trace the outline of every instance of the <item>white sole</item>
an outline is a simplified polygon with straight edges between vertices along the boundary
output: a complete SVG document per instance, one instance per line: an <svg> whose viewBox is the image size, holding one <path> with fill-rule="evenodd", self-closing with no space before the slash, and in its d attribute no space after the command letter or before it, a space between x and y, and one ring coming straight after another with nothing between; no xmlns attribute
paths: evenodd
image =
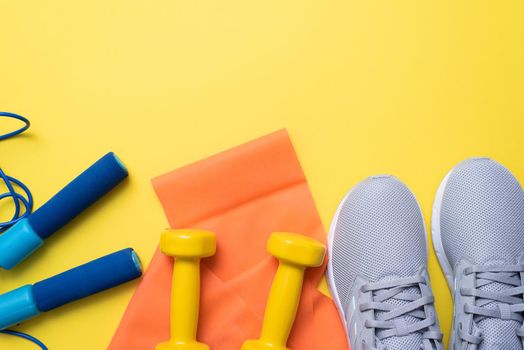
<svg viewBox="0 0 524 350"><path fill-rule="evenodd" d="M349 338L348 329L345 313L342 308L341 302L335 284L333 272L332 261L331 257L333 253L334 234L335 228L337 224L340 212L348 197L353 192L352 188L345 196L338 206L330 225L328 233L328 260L326 276L327 280L328 288L335 302L338 311L340 315L344 325L346 334L348 347L351 348L351 343Z"/></svg>
<svg viewBox="0 0 524 350"><path fill-rule="evenodd" d="M439 186L435 198L432 209L431 227L433 246L441 268L446 278L448 286L453 297L455 288L453 270L451 265L445 253L442 240L440 224L440 216L444 192L449 178L454 169L453 167L446 175ZM453 349L455 329L454 321L453 321L449 341L449 349Z"/></svg>
<svg viewBox="0 0 524 350"><path fill-rule="evenodd" d="M338 206L328 232L328 260L326 276L328 287L333 298L346 330L346 334L349 348L351 346L345 312L343 310L338 292L335 285L332 263L331 257L333 253L334 236L334 232L337 225L340 212L348 197L350 196L357 184L347 193ZM426 246L426 259L427 257L429 248L426 225L421 207L414 194L409 187L406 186L416 200L424 225L424 235Z"/></svg>
<svg viewBox="0 0 524 350"><path fill-rule="evenodd" d="M440 184L436 194L432 209L431 228L433 245L441 268L446 278L449 287L452 293L454 292L454 279L452 267L445 253L442 240L440 225L440 216L444 191L450 176L454 169L453 169L447 173L447 174Z"/></svg>

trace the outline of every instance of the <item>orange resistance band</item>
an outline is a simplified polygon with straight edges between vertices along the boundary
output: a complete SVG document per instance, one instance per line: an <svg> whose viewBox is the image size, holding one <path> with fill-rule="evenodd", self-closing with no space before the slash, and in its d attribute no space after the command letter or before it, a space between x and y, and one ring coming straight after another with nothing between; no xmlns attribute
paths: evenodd
<svg viewBox="0 0 524 350"><path fill-rule="evenodd" d="M215 350L239 350L244 340L259 337L266 302L278 262L266 252L266 241L273 231L289 231L304 234L325 242L326 235L303 173L286 131L280 131L153 179L153 185L172 228L199 228L214 231L217 235L217 254L212 258L203 260L201 275L202 290L198 338ZM125 314L110 346L109 350L153 350L157 343L169 339L169 309L172 272L172 260L157 251ZM317 287L325 271L325 266L308 270L296 321L288 345L295 350L347 350L345 333L333 301L318 291Z"/></svg>

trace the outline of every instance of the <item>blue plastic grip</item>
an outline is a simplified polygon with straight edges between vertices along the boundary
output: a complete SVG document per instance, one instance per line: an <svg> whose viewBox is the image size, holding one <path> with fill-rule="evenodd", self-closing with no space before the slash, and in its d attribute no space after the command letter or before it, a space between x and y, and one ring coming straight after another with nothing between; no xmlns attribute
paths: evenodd
<svg viewBox="0 0 524 350"><path fill-rule="evenodd" d="M42 246L44 242L40 236L36 233L27 218L23 218L13 226L0 236L0 267L10 270L30 255L41 246Z"/></svg>
<svg viewBox="0 0 524 350"><path fill-rule="evenodd" d="M70 221L122 181L128 174L127 170L114 153L110 152L96 162L71 182L31 215L28 219L35 232L43 239L46 239Z"/></svg>
<svg viewBox="0 0 524 350"><path fill-rule="evenodd" d="M34 317L40 313L35 304L32 291L32 285L26 285L26 286L19 288L7 293L0 295L0 331Z"/></svg>
<svg viewBox="0 0 524 350"><path fill-rule="evenodd" d="M38 310L45 312L71 302L100 292L132 280L141 276L142 272L141 266L138 258L133 249L129 248L111 254L65 272L35 284L33 288L34 299Z"/></svg>

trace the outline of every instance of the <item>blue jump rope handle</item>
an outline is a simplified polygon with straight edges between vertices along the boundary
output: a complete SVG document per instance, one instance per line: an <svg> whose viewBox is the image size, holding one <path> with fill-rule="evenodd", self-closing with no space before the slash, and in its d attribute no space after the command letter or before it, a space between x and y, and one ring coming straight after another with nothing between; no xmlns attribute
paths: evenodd
<svg viewBox="0 0 524 350"><path fill-rule="evenodd" d="M128 174L126 169L114 153L108 153L81 174L61 190L53 197L31 215L28 219L34 230L41 238L46 239L61 228L96 201L107 193L123 180Z"/></svg>
<svg viewBox="0 0 524 350"><path fill-rule="evenodd" d="M140 277L142 273L140 261L133 249L129 248L108 255L35 284L22 287L0 296L0 331L34 317L44 312L54 309L63 305L111 288Z"/></svg>
<svg viewBox="0 0 524 350"><path fill-rule="evenodd" d="M127 170L115 154L110 152L96 162L66 186L40 208L26 218L22 219L0 236L0 267L11 269L26 258L43 244L44 240L53 234L121 182L128 174Z"/></svg>
<svg viewBox="0 0 524 350"><path fill-rule="evenodd" d="M34 300L38 309L43 312L51 310L76 300L78 300L121 284L139 277L141 273L140 263L135 253L132 249L125 249L90 262L40 282L36 283L33 287Z"/></svg>

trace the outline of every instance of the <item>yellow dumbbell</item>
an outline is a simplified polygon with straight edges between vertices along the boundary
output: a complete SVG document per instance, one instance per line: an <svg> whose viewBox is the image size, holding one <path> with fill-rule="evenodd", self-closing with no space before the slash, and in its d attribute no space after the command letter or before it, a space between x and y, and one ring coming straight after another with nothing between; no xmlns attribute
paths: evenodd
<svg viewBox="0 0 524 350"><path fill-rule="evenodd" d="M171 307L171 340L156 345L156 350L208 350L209 348L206 344L200 343L196 339L199 312L200 294L200 258L210 257L216 253L216 239L214 233L202 230L168 230L161 235L160 250L165 254L175 258L173 273Z"/></svg>
<svg viewBox="0 0 524 350"><path fill-rule="evenodd" d="M323 264L326 249L324 245L317 241L306 236L290 233L273 233L268 241L267 248L270 253L280 261L272 286L266 307L264 320L260 339L247 341L242 345L242 350L289 350L286 345L291 330L295 319L301 295L305 269L309 267L317 267Z"/></svg>

